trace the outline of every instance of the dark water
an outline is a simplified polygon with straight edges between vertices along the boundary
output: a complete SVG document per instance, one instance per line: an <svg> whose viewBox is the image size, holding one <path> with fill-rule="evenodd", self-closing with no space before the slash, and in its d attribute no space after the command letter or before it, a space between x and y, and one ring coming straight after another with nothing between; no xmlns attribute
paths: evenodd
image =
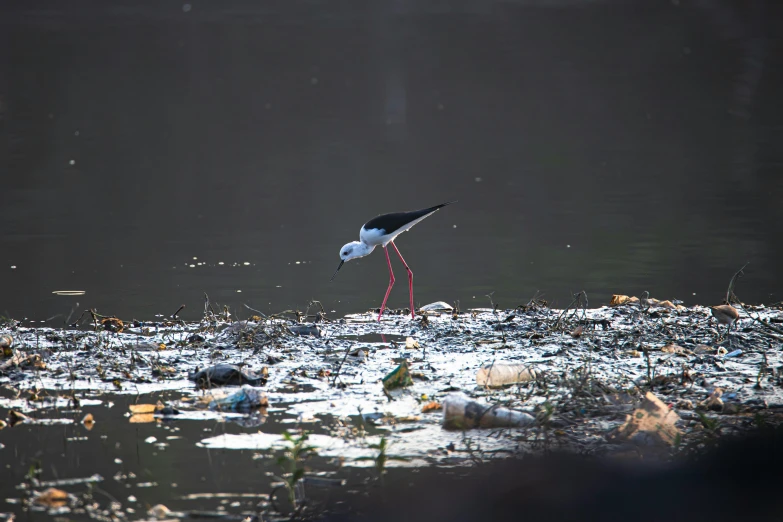
<svg viewBox="0 0 783 522"><path fill-rule="evenodd" d="M458 300L463 307L486 304L489 291L503 307L526 302L538 291L555 304L567 304L571 292L585 289L595 305L617 292L709 304L719 301L734 270L750 261L736 294L749 302L781 301L781 219L783 215L783 74L780 1L653 1L341 2L79 1L3 2L0 11L0 167L2 178L0 261L1 312L19 318L63 320L76 305L130 318L172 313L185 302L184 318L199 317L204 294L237 310L244 303L266 312L305 306L311 298L342 314L379 306L388 278L382 251L350 264L329 284L342 244L357 239L360 226L378 213L419 208L458 198L397 242L415 272L416 303ZM397 263L398 284L389 301L392 307L407 306L403 271ZM84 297L57 297L55 290L85 290Z"/></svg>
<svg viewBox="0 0 783 522"><path fill-rule="evenodd" d="M340 467L333 459L309 458L306 465L311 477L345 480L343 488L305 483L305 498L312 511L321 512L328 507L332 514L327 520L432 520L482 520L489 512L494 520L515 520L522 513L535 516L536 520L729 520L779 520L779 503L775 502L782 483L779 470L783 433L780 429L754 433L745 439L724 438L716 454L693 461L683 457L676 466L636 459L599 461L556 453L545 458L503 463L487 461L475 469L427 467L415 470L389 467L381 485L373 468ZM138 397L95 395L104 402L98 406L84 406L79 413L63 409L38 410L33 416L75 420L73 424L48 426L23 424L3 429L0 447L4 472L0 488L4 504L0 515L15 514L19 520L89 520L94 518L78 512L45 513L43 508L24 509L20 502L30 491L16 486L30 483L27 474L37 469L36 477L47 484L33 489L41 491L57 480L101 477L98 483L57 486L80 498L90 491L102 511L115 501L128 520L150 520L146 510L160 502L172 510L192 513L184 520L242 520L245 514L257 513L281 470L275 459L279 452L198 448L193 443L216 435L277 431L293 427L273 412L262 427L243 427L234 422L180 420L145 424L128 424L128 404L166 400L166 394ZM97 421L89 431L79 421L89 411ZM197 517L194 511L221 513L234 518ZM277 505L287 511L285 493L279 493ZM362 515L350 518L343 516L346 511Z"/></svg>
<svg viewBox="0 0 783 522"><path fill-rule="evenodd" d="M147 519L147 508L161 503L175 511L222 511L233 514L258 511L257 507L272 490L272 484L283 471L275 460L283 452L195 447L200 440L227 434L297 431L298 427L292 423L282 424L283 416L272 412L261 426L245 426L235 420L184 421L175 417L171 420L139 424L129 424L128 404L145 404L180 396L166 393L134 397L88 394L99 399L101 405L83 406L79 412L63 408L43 408L31 413L31 417L75 421L70 424L53 425L21 424L5 429L2 435L3 479L0 488L4 501L2 510L32 519L52 519L36 512L23 514L21 499L28 497L28 490L18 486L29 483L28 474L37 469L35 476L46 484L32 489L43 492L53 481L85 479L97 475L101 478L93 484L95 500L104 508L113 500L136 512L128 515L131 519ZM352 497L344 488L305 485L305 497L316 503L327 502L331 496ZM338 475L353 486L370 483L376 474L369 468L346 468ZM341 468L331 460L314 456L306 461L312 476L327 474L333 476ZM80 496L91 487L79 482L53 485ZM93 427L88 430L80 422L87 412L96 418ZM286 495L284 491L276 498L279 508L286 510ZM89 519L84 514L72 513L73 519ZM227 500L209 495L228 494ZM389 470L395 476L402 470ZM330 416L320 416L329 423Z"/></svg>

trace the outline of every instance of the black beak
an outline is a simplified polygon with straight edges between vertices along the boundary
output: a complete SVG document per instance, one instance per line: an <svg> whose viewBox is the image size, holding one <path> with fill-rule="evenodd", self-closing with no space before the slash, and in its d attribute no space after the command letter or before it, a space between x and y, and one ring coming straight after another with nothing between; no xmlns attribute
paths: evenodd
<svg viewBox="0 0 783 522"><path fill-rule="evenodd" d="M337 269L331 278L330 281L331 282L337 274L343 265L345 261L343 259L338 266Z"/></svg>

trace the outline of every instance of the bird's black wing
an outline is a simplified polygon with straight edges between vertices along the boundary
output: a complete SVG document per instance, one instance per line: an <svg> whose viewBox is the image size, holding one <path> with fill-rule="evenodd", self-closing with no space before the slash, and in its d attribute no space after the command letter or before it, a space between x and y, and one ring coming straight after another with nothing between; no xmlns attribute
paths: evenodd
<svg viewBox="0 0 783 522"><path fill-rule="evenodd" d="M422 217L432 213L443 207L456 202L453 201L421 210L404 212L392 213L380 215L365 223L364 230L370 230L374 229L383 230L387 235Z"/></svg>

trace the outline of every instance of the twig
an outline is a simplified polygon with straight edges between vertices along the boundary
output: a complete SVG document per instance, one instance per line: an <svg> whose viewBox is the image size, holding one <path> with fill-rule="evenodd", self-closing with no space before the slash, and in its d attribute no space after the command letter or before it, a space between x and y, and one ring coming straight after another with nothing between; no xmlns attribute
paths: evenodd
<svg viewBox="0 0 783 522"><path fill-rule="evenodd" d="M321 312L315 315L317 321L320 318L324 323L327 319L325 310L321 302L317 300L312 300L308 303L308 307L306 311L306 317L310 317L308 315L310 307L316 304L320 307Z"/></svg>
<svg viewBox="0 0 783 522"><path fill-rule="evenodd" d="M530 308L535 309L539 306L544 306L545 308L549 304L543 299L542 299L545 294L540 293L537 289L534 296L529 300L527 304L523 305L518 305L517 309L521 308L529 310Z"/></svg>
<svg viewBox="0 0 783 522"><path fill-rule="evenodd" d="M765 370L769 367L766 350L762 352L763 360L759 367L759 371L757 375L755 388L759 389L762 387L761 382L763 378Z"/></svg>
<svg viewBox="0 0 783 522"><path fill-rule="evenodd" d="M574 314L577 314L580 307L583 308L583 319L586 319L586 313L588 302L586 292L583 290L578 293L573 294L573 299L571 303L565 308L558 318L555 324L555 329L557 329L561 326L561 322L563 318L572 307L574 307Z"/></svg>
<svg viewBox="0 0 783 522"><path fill-rule="evenodd" d="M79 303L76 303L71 309L71 310L67 318L64 323L66 325L68 325L70 320L70 319L78 306L79 306Z"/></svg>
<svg viewBox="0 0 783 522"><path fill-rule="evenodd" d="M646 290L642 294L642 296L639 301L639 306L642 314L647 314L651 306L649 300L650 296L650 292Z"/></svg>
<svg viewBox="0 0 783 522"><path fill-rule="evenodd" d="M738 279L744 275L743 269L750 263L747 263L734 274L731 278L727 292L726 303L731 304L730 298L733 298L734 302L738 303L743 312L746 312L749 317L766 328L779 334L783 334L783 330L772 326L769 322L759 318L758 316L753 316L748 309L743 306L742 301L739 300L734 293L734 288ZM783 337L776 335L767 333L765 334L779 341L783 341Z"/></svg>
<svg viewBox="0 0 783 522"><path fill-rule="evenodd" d="M261 317L266 319L267 317L265 314L253 308L246 304L243 304L247 309L258 314Z"/></svg>
<svg viewBox="0 0 783 522"><path fill-rule="evenodd" d="M748 262L735 273L730 280L729 285L727 291L725 300L727 304L731 304L733 299L733 302L740 302L738 298L734 294L734 290L737 280L744 275L743 269L750 263Z"/></svg>
<svg viewBox="0 0 783 522"><path fill-rule="evenodd" d="M494 291L488 294L485 294L489 299L494 312L496 309L496 307L494 301L492 300L492 296L495 292Z"/></svg>
<svg viewBox="0 0 783 522"><path fill-rule="evenodd" d="M301 321L299 321L302 315L301 312L289 309L289 310L282 311L274 314L269 315L269 319L278 318L286 314L292 315L297 318L297 323Z"/></svg>
<svg viewBox="0 0 783 522"><path fill-rule="evenodd" d="M336 385L336 381L340 373L342 367L353 345L349 345L347 349L346 350L344 357L337 369L332 383L332 386Z"/></svg>
<svg viewBox="0 0 783 522"><path fill-rule="evenodd" d="M205 300L204 309L204 316L206 317L208 311L212 313L213 316L216 315L211 305L210 300L207 293L205 291L204 296Z"/></svg>
<svg viewBox="0 0 783 522"><path fill-rule="evenodd" d="M177 311L173 314L171 316L172 319L176 319L178 315L186 306L187 305L183 304L177 309Z"/></svg>
<svg viewBox="0 0 783 522"><path fill-rule="evenodd" d="M647 372L649 383L650 388L652 391L653 385L654 369L653 369L650 358L649 351L647 347L643 346L640 341L640 347L642 350L646 360Z"/></svg>
<svg viewBox="0 0 783 522"><path fill-rule="evenodd" d="M493 314L497 321L498 327L500 330L503 343L504 347L506 344L506 337L505 330L501 322L498 318L497 307L492 298L494 291L489 294L485 294L489 299L493 310Z"/></svg>

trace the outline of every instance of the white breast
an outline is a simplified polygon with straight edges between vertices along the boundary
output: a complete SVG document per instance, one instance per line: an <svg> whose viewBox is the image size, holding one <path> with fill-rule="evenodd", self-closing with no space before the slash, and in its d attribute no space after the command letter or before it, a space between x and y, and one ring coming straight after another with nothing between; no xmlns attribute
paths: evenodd
<svg viewBox="0 0 783 522"><path fill-rule="evenodd" d="M397 236L386 234L382 234L381 230L373 229L368 230L362 227L360 231L360 240L366 244L376 246L380 245L385 246Z"/></svg>

